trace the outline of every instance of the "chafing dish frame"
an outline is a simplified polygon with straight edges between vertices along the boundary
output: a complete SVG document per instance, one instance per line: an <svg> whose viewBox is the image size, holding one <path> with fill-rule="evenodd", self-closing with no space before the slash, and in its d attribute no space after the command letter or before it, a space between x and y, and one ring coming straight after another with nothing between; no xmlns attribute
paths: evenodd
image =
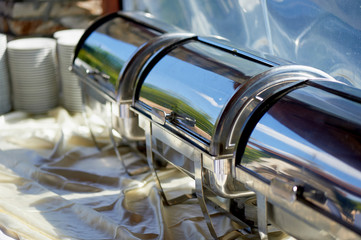
<svg viewBox="0 0 361 240"><path fill-rule="evenodd" d="M246 187L255 192L257 196L258 218L261 222L260 227L260 236L267 236L267 220L287 231L287 229L296 229L291 226L302 226L302 231L293 230L292 234L297 237L301 238L305 237L305 231L313 233L312 238L319 239L357 239L361 237L360 230L355 228L351 225L345 226L345 222L343 222L324 211L316 211L314 207L305 200L302 200L303 191L301 186L306 182L299 182L291 181L287 182L277 177L271 180L267 180L256 175L259 175L238 162L235 168L235 179L245 184ZM325 78L315 79L310 79L298 85L299 89L309 86L314 87L331 92L338 92L335 88L337 84L347 86L332 79ZM235 159L241 159L246 142L241 138L237 145L235 155ZM244 121L243 126L247 127L247 121L252 125L252 121L259 122L259 117L255 116L255 119ZM360 99L343 93L343 97L355 100L360 103ZM291 93L294 89L287 91Z"/></svg>
<svg viewBox="0 0 361 240"><path fill-rule="evenodd" d="M240 198L253 196L256 193L258 203L260 207L258 211L259 218L258 223L260 236L264 238L267 234L267 197L246 184L245 186L252 191L238 191L234 188L229 188L230 178L234 178L243 184L245 183L236 177L239 171L235 166L235 150L236 142L230 141L235 139L238 142L246 122L259 105L268 99L288 89L291 89L312 79L321 78L334 81L332 77L316 69L310 67L293 65L287 65L273 68L252 78L237 91L228 102L224 108L231 112L230 116L222 117L218 122L217 130L218 134L218 138L212 141L211 148L218 149L217 143L222 142L227 142L227 150L226 154L219 154L221 151L215 151L211 154L198 147L194 146L190 141L179 136L170 130L163 127L168 124L171 125L168 116L162 111L152 111L144 113L140 106L137 106L135 98L131 110L137 113L139 117L139 126L144 129L146 138L147 159L151 169L159 187L161 194L168 204L172 204L177 202L177 200L183 200L193 196L183 196L173 202L168 201L165 196L162 189L161 184L154 166L153 147L154 149L153 137L164 143L168 143L174 149L193 161L195 170L193 176L196 184L195 193L198 199L210 232L213 237L217 238L205 201L205 188L210 189L219 196L225 198ZM227 136L227 131L223 131L229 121L233 122L229 126L231 134ZM211 185L205 186L205 179ZM234 137L237 132L238 137Z"/></svg>
<svg viewBox="0 0 361 240"><path fill-rule="evenodd" d="M154 55L180 42L186 41L190 39L195 38L194 34L183 32L177 28L163 23L146 14L123 12L116 12L108 15L100 19L88 28L80 40L75 50L75 57L71 69L69 69L79 75L80 83L84 92L85 87L89 87L103 98L104 98L111 112L109 117L110 122L109 133L110 141L114 147L117 155L126 171L130 176L135 173L130 173L121 157L117 147L122 144L127 143L135 143L145 141L144 132L139 128L137 116L129 108L132 102L132 93L137 79L135 77L138 73ZM88 66L83 66L82 63L78 66L75 64L76 58L85 41L93 31L109 20L118 17L141 25L155 31L159 32L159 35L152 38L139 47L129 58L125 65L120 71L116 86L117 92L113 93L104 87L95 83L108 78L108 76L101 72ZM92 138L98 148L100 147L91 129L90 124L86 116L84 116L88 124ZM85 100L85 96L83 96L83 103ZM120 141L116 139L119 135ZM85 114L85 109L82 113Z"/></svg>

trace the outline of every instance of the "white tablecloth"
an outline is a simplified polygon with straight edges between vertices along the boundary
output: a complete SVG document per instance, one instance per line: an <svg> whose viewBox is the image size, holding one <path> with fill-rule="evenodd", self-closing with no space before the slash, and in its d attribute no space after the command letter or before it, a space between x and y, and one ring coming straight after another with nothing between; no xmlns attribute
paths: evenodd
<svg viewBox="0 0 361 240"><path fill-rule="evenodd" d="M32 116L19 112L13 112L0 117L0 230L6 235L16 239L179 239L211 239L196 198L189 200L181 204L170 206L164 206L152 176L149 172L134 176L127 175L111 147L108 151L99 152L94 146L91 140L88 129L85 125L81 113L71 116L63 109L59 108L41 116ZM222 235L232 229L232 224L229 219L222 214L214 212L213 216L218 234ZM122 150L123 157L134 160L139 157L132 152L126 146Z"/></svg>

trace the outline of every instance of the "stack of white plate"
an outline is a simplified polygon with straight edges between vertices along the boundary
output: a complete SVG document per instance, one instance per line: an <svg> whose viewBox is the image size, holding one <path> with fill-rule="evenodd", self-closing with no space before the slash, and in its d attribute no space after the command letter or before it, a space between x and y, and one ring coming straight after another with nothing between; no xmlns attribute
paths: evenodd
<svg viewBox="0 0 361 240"><path fill-rule="evenodd" d="M55 39L59 39L64 37L71 38L80 39L82 35L83 35L85 30L83 29L68 29L66 30L61 30L54 33L53 36Z"/></svg>
<svg viewBox="0 0 361 240"><path fill-rule="evenodd" d="M58 87L56 77L57 73L55 64L56 58L55 59L56 42L54 39L46 38L26 38L8 42L8 58L13 91L14 108L17 110L22 110L31 113L43 113L58 105Z"/></svg>
<svg viewBox="0 0 361 240"><path fill-rule="evenodd" d="M11 109L11 97L10 92L11 92L10 88L8 72L7 65L7 56L6 52L7 44L7 39L6 35L2 34L0 34L0 114L8 113Z"/></svg>
<svg viewBox="0 0 361 240"><path fill-rule="evenodd" d="M58 64L59 62L60 77L62 89L63 104L66 109L71 112L81 112L82 108L82 95L78 77L73 73L69 71L69 67L71 66L74 54L75 48L79 40L84 32L84 30L80 29L72 29L68 30L64 30L54 33L54 37L57 38Z"/></svg>

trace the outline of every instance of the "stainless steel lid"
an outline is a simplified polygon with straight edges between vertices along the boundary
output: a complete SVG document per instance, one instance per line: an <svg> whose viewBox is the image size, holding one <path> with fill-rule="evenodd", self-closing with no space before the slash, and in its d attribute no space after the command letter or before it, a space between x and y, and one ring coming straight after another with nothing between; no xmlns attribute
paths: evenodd
<svg viewBox="0 0 361 240"><path fill-rule="evenodd" d="M262 105L249 120L245 127L249 131L244 131L237 148L236 163L238 167L245 168L267 184L284 199L288 199L289 194L281 186L293 186L295 198L312 206L317 211L325 213L349 228L361 233L361 225L359 221L361 208L361 163L361 91L339 83L313 80L297 86L282 93Z"/></svg>
<svg viewBox="0 0 361 240"><path fill-rule="evenodd" d="M213 154L217 152L223 152L223 143L213 143L217 133L220 119L233 97L251 77L265 71L272 66L268 63L246 57L242 57L241 53L233 52L199 40L190 40L168 51L165 55L157 57L155 61L148 65L153 66L141 74L134 96L134 104L137 109L147 114L153 119L199 147Z"/></svg>
<svg viewBox="0 0 361 240"><path fill-rule="evenodd" d="M153 18L147 18L144 14L128 13L117 12L109 15L100 19L87 29L78 44L75 53L73 64L73 69L77 74L81 76L81 80L98 88L113 99L116 99L117 93L120 83L119 75L121 71L125 66L128 61L135 53L140 46L150 40L166 31L155 26Z"/></svg>
<svg viewBox="0 0 361 240"><path fill-rule="evenodd" d="M250 116L255 108L264 100L285 89L308 79L317 77L333 79L326 74L313 68L290 65L280 66L276 63L239 50L230 49L219 43L200 38L187 41L171 49L163 55L159 54L153 62L149 63L148 71L144 71L139 79L137 87L134 93L134 102L135 108L188 141L209 154L217 157L228 158L233 156L236 143L240 137L245 120Z"/></svg>

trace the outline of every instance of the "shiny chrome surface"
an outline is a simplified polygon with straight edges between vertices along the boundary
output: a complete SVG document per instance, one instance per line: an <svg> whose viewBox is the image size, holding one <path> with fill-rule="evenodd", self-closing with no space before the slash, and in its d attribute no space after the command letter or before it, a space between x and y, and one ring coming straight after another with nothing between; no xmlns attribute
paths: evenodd
<svg viewBox="0 0 361 240"><path fill-rule="evenodd" d="M213 237L217 236L214 230L205 202L205 189L209 189L219 197L231 199L243 199L256 195L243 186L244 182L235 181L236 170L234 166L236 161L234 157L235 145L240 139L247 141L247 131L246 126L260 106L305 82L320 78L336 82L333 78L319 70L310 67L291 65L273 67L268 61L262 62L262 58L251 58L252 55L223 48L218 44L214 45L208 41L191 40L170 50L165 56L160 55L159 60L151 68L149 72L145 71L138 82L133 101L134 110L140 117L140 126L146 131L148 154L154 154L175 166L195 179L196 184L195 191L206 220L209 229ZM268 234L267 219L267 201L263 193L256 193L257 201L261 204L258 208L258 220L259 232L265 240ZM272 189L280 195L291 199L295 198L294 192L289 193L288 188L274 182ZM182 158L172 158L170 153ZM157 178L156 168L152 170ZM162 193L162 184L159 180L160 189ZM154 158L149 164L154 164Z"/></svg>
<svg viewBox="0 0 361 240"><path fill-rule="evenodd" d="M211 234L214 239L219 239L211 221L206 202L207 195L205 191L210 190L218 196L229 198L241 198L253 196L254 192L247 190L241 183L232 181L229 174L230 169L229 165L231 161L228 159L216 159L210 156L206 153L196 148L192 144L178 136L158 123L134 109L132 110L139 114L139 126L143 128L146 136L147 156L148 162L158 185L161 194L166 204L171 205L181 202L193 197L197 197L208 227ZM163 188L163 184L157 173L157 162L154 160L158 157L167 162L162 164L165 168L169 162L182 172L193 178L196 186L192 188L192 193L182 195L175 198L169 199ZM229 210L229 205L223 203L223 207Z"/></svg>
<svg viewBox="0 0 361 240"><path fill-rule="evenodd" d="M298 200L322 213L332 216L332 218L348 227L356 230L356 232L361 233L361 187L361 131L361 91L336 83L314 81L299 87L289 92L276 101L271 106L259 120L251 134L245 149L239 145L237 151L237 158L242 167L254 173L260 179L266 183L271 185L270 189L280 189L271 186L280 181L297 190L297 195L289 195L289 199ZM287 194L281 194L286 198Z"/></svg>
<svg viewBox="0 0 361 240"><path fill-rule="evenodd" d="M110 134L112 125L111 122L112 107L115 103L108 98L104 97L104 95L100 92L86 84L81 83L82 92L83 110L83 114L89 128L92 137L98 149L105 148L111 146Z"/></svg>
<svg viewBox="0 0 361 240"><path fill-rule="evenodd" d="M270 55L290 61L296 64L308 65L322 70L338 80L359 88L361 87L361 72L360 63L361 47L360 43L361 35L360 23L361 19L359 1L348 1L338 0L326 1L304 0L255 0L251 1L245 0L233 0L217 2L210 2L186 0L175 0L170 2L166 1L124 0L124 9L131 11L147 11L156 18L172 24L191 32L206 36L213 35L226 40L230 46L242 49L249 49L261 53L263 57Z"/></svg>
<svg viewBox="0 0 361 240"><path fill-rule="evenodd" d="M244 186L257 193L260 193L266 197L268 210L266 215L269 224L272 224L277 227L290 234L290 235L299 239L359 239L361 235L354 231L350 230L350 228L330 217L322 212L315 210L314 206L305 204L303 201L288 201L281 196L274 193L271 189L269 184L256 177L246 169L242 167L237 167L235 178L246 185ZM257 213L259 210L257 207Z"/></svg>
<svg viewBox="0 0 361 240"><path fill-rule="evenodd" d="M144 70L156 56L167 49L173 47L182 42L196 37L192 34L188 33L166 33L151 39L141 46L138 49L125 64L120 73L118 85L117 101L119 105L119 115L120 117L117 122L118 129L120 135L131 141L144 140L144 132L137 126L138 122L137 117L129 108L133 99L134 92L140 75Z"/></svg>
<svg viewBox="0 0 361 240"><path fill-rule="evenodd" d="M154 118L159 118L158 114L162 112L169 127L183 135L183 137L191 137L190 141L194 142L208 151L212 151L209 147L216 129L218 120L224 108L233 94L253 76L268 69L269 65L238 56L237 54L220 49L214 46L196 41L191 41L170 51L167 55L160 59L140 83L135 96L135 102L138 109L143 109L149 114L153 114Z"/></svg>
<svg viewBox="0 0 361 240"><path fill-rule="evenodd" d="M157 30L137 23L134 19L130 19L120 14L112 14L98 21L90 28L91 32L89 30L85 33L86 39L82 38L77 47L74 63L74 70L91 81L95 81L103 90L107 94L115 99L117 94L117 90L119 83L119 74L126 63L139 47L150 39L160 34Z"/></svg>
<svg viewBox="0 0 361 240"><path fill-rule="evenodd" d="M196 38L195 34L187 33L181 33L166 33L159 36L151 39L141 46L137 51L128 61L125 66L120 73L120 77L119 78L121 82L118 87L118 92L117 101L120 103L127 103L132 102L135 90L139 80L140 76L145 69L143 69L147 67L152 64L150 63L156 56L169 48L175 47L177 45L189 40Z"/></svg>
<svg viewBox="0 0 361 240"><path fill-rule="evenodd" d="M219 35L217 31L227 31L230 41L222 37L198 37L161 24L152 26L157 20L147 13L134 18L132 13L119 13L107 17L105 21L87 32L78 47L74 67L88 86L85 102L88 111L102 117L114 142L115 136L123 137L129 141L146 140L147 160L166 202L172 204L197 196L212 237L217 238L206 202L210 199L209 190L218 198L227 200L224 208L238 218L257 228L261 239L267 239L272 227L277 227L299 238L361 238L361 177L359 160L361 156L361 107L360 92L336 82L331 75L342 81L355 85L359 84L358 73L354 63L344 66L339 62L350 63L339 50L355 51L347 55L354 59L361 51L356 47L350 48L348 44L356 42L346 40L342 49L338 38L324 39L332 33L334 27L349 36L339 21L341 17L327 22L318 15L322 13L326 5L309 1L281 1L230 1L219 3L202 4L191 1L155 2L148 10L156 15L158 10L152 7L164 4L173 7L177 4L188 13L195 8L198 15L190 17L206 24L188 26L184 29L194 29L200 26L207 35ZM170 165L194 179L195 185L191 192L168 200L156 168ZM225 19L205 22L207 12L217 10L226 10L220 14ZM251 198L257 202L256 212L250 219L245 204ZM219 28L232 19L243 29ZM315 68L288 64L288 60L325 69L329 74ZM242 38L236 45L231 37ZM238 7L242 9L241 13L230 10ZM309 19L304 20L304 13L308 13ZM104 64L109 57L112 64ZM251 47L253 51L239 50ZM276 59L283 56L287 61ZM183 27L185 22L176 22ZM336 46L340 49L327 49Z"/></svg>
<svg viewBox="0 0 361 240"><path fill-rule="evenodd" d="M192 144L178 136L171 131L166 129L161 125L154 121L146 117L140 112L134 109L135 112L139 113L139 126L146 130L150 124L150 130L152 138L152 151L163 157L163 158L179 168L194 179L195 177L195 161L199 161L199 158L194 157L199 153L201 155L203 163L201 168L204 168L204 174L209 183L207 187L208 187L222 197L233 198L248 196L254 195L245 189L238 183L234 183L230 178L231 174L231 159L218 159L209 155L206 153L196 148Z"/></svg>
<svg viewBox="0 0 361 240"><path fill-rule="evenodd" d="M268 199L265 192L258 192L241 178L237 178L238 168L234 168L236 159L240 156L229 155L211 155L192 141L188 139L187 132L174 131L175 118L180 115L182 120L190 122L191 117L175 113L173 105L168 103L173 108L169 109L163 107L166 100L183 93L182 91L173 91L172 96L166 95L163 99L158 92L145 95L145 102L149 99L162 100L156 104L147 104L136 102L135 111L141 116L147 113L142 119L146 126L150 125L150 133L153 139L152 152L159 154L165 159L180 168L195 179L196 185L195 191L211 233L215 236L212 222L204 202L207 197L203 195L205 189L209 189L220 197L232 199L244 199L255 195L260 205L257 209L259 233L266 240L269 229L267 225L268 218L272 220L275 226L279 226L287 232L296 236L300 236L298 231L292 232L289 223L280 221L279 216L290 214L291 209L279 209L278 205L268 206ZM217 129L221 124L223 132L214 135L214 139L229 139L230 128L233 132L235 142L240 138L248 140L247 131L252 128L247 126L264 106L264 104L272 105L274 100L286 93L308 82L323 82L338 84L339 88L344 86L328 75L319 70L308 67L290 65L276 67L250 78L237 88L235 92L231 93L232 99L228 101L227 105L233 108L223 108L218 114L223 121L217 120ZM286 201L294 203L298 199L299 189L306 189L303 195L311 199L317 198L312 193L312 189L304 188L294 183L284 183L276 179L267 183L272 194ZM188 162L180 165L176 161L157 149L159 145L164 145L185 156ZM294 224L304 221L292 214L289 218ZM274 210L279 212L277 217L269 212ZM183 84L195 84L185 81L178 81ZM156 80L166 78L159 74ZM321 217L323 221L333 222L334 220L326 220ZM197 119L191 123L197 125ZM315 231L313 227L309 227L310 230ZM183 125L190 127L190 123ZM228 138L221 138L222 134ZM161 73L166 74L163 68ZM193 161L194 168L190 167ZM177 81L171 78L167 80ZM242 220L245 216L239 216ZM148 82L146 77L144 83ZM142 89L139 94L142 95Z"/></svg>
<svg viewBox="0 0 361 240"><path fill-rule="evenodd" d="M130 141L138 140L144 140L144 131L137 126L137 119L133 112L129 112L129 106L121 106L116 101L117 89L120 79L118 79L119 74L128 60L140 46L151 38L160 34L159 30L147 26L137 22L137 14L130 14L114 13L103 18L94 23L85 33L78 44L75 55L72 70L80 76L80 80L83 84L84 106L85 114L88 119L89 124L92 135L95 135L91 119L96 118L106 123L107 135L107 141L117 147L122 140L127 139ZM99 105L99 111L94 109L95 105ZM100 107L106 105L107 107Z"/></svg>
<svg viewBox="0 0 361 240"><path fill-rule="evenodd" d="M246 123L255 110L268 99L274 97L286 89L290 88L304 81L315 78L323 78L333 82L335 80L327 74L319 70L307 66L289 65L274 67L264 72L253 77L238 90L236 94L234 94L224 110L222 115L218 122L217 130L212 143L216 144L220 142L225 143L225 149L221 149L215 154L228 154L233 155L234 151L234 147L245 129Z"/></svg>
<svg viewBox="0 0 361 240"><path fill-rule="evenodd" d="M121 139L129 142L132 141L144 141L145 137L144 132L138 125L138 120L137 116L134 112L130 111L130 104L122 104L116 103L112 113L112 131L115 138L115 134L119 140L118 143Z"/></svg>
<svg viewBox="0 0 361 240"><path fill-rule="evenodd" d="M144 131L138 127L138 123L137 116L129 110L138 76L144 65L156 54L178 43L195 37L193 34L180 32L159 35L167 31L178 31L178 29L163 24L150 17L145 14L127 13L118 12L105 17L94 24L89 28L77 46L76 55L74 62L73 70L81 76L81 81L95 88L102 94L107 95L114 101L118 102L118 109L112 109L112 132L116 135L131 141L135 141L144 140Z"/></svg>

